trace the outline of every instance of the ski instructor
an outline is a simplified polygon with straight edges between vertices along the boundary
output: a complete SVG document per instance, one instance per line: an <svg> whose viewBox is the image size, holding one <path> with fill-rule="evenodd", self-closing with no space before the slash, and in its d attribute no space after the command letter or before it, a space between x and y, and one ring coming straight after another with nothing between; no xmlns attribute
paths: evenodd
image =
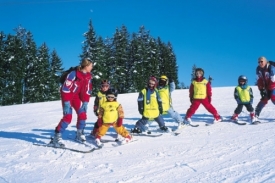
<svg viewBox="0 0 275 183"><path fill-rule="evenodd" d="M70 72L67 76L65 81L62 85L60 89L62 106L63 108L63 116L58 124L55 129L55 134L50 144L55 147L65 147L65 144L63 144L61 135L72 121L72 108L74 109L77 115L77 125L76 123L77 133L76 140L83 142L86 141L85 135L84 135L83 131L85 127L86 123L87 115L88 102L89 102L92 91L92 76L91 71L93 67L92 61L88 58L84 58L81 62L77 69Z"/></svg>
<svg viewBox="0 0 275 183"><path fill-rule="evenodd" d="M256 107L255 112L256 118L258 118L262 110L268 102L268 101L270 98L274 105L275 103L275 62L270 61L268 62L266 58L262 56L258 58L258 65L256 69L257 85L260 92L261 98L259 102Z"/></svg>

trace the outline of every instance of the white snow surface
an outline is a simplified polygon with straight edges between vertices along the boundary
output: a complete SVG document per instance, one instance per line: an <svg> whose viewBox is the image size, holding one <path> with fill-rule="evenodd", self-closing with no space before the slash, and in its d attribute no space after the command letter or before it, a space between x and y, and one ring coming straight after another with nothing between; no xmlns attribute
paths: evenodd
<svg viewBox="0 0 275 183"><path fill-rule="evenodd" d="M126 145L115 147L111 146L114 142L106 143L103 149L86 154L79 153L61 149L56 149L48 147L34 146L33 143L48 143L50 137L54 134L54 129L62 116L61 101L5 106L0 109L0 183L37 182L41 183L56 182L101 182L106 183L165 182L224 183L250 183L275 182L275 135L274 131L275 123L275 107L270 100L263 110L260 117L262 123L258 125L246 125L242 126L226 121L209 126L204 125L213 121L212 115L201 105L192 119L195 125L199 123L199 127L184 127L182 133L178 136L168 133L156 138L139 136L134 138L139 140ZM213 93L212 102L220 114L225 118L230 118L237 105L233 97L234 87L212 88ZM118 100L123 106L125 113L124 125L128 129L133 128L135 123L140 117L137 107L138 92L129 94L119 94ZM188 90L176 90L172 94L174 108L183 118L190 104L188 94ZM76 116L74 112L72 122L63 134L64 143L68 147L80 149L89 149L71 139L75 137L76 129ZM85 134L89 134L97 117L93 113L93 107L94 97L92 97L89 106L89 110ZM178 125L169 116L165 116L166 126L172 129ZM260 98L259 92L256 86L252 86L255 95L253 107L257 104ZM240 120L248 122L249 116L245 107L240 115ZM103 139L114 139L115 131L111 128ZM150 127L154 133L159 133L157 123L153 122ZM93 146L92 141L87 141Z"/></svg>

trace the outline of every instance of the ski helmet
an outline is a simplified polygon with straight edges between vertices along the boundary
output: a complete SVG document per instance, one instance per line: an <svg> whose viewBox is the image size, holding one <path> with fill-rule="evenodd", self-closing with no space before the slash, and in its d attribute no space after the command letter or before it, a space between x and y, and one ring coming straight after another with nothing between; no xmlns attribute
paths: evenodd
<svg viewBox="0 0 275 183"><path fill-rule="evenodd" d="M106 93L106 98L107 98L111 96L112 96L116 99L118 95L118 91L114 89L108 89Z"/></svg>
<svg viewBox="0 0 275 183"><path fill-rule="evenodd" d="M241 84L240 82L243 81L245 85L246 84L247 84L248 79L247 78L245 75L240 75L238 78L238 84L242 85Z"/></svg>
<svg viewBox="0 0 275 183"><path fill-rule="evenodd" d="M163 75L159 78L159 86L164 86L168 84L168 80L167 76Z"/></svg>
<svg viewBox="0 0 275 183"><path fill-rule="evenodd" d="M201 73L202 71L202 78L204 75L204 70L201 68L196 68L195 71L195 75L196 77L196 73L200 71Z"/></svg>

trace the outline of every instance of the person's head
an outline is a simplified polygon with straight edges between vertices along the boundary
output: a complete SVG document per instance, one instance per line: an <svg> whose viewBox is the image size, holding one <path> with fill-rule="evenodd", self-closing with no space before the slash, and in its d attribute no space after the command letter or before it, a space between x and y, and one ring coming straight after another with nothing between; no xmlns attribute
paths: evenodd
<svg viewBox="0 0 275 183"><path fill-rule="evenodd" d="M248 80L246 76L244 75L240 75L238 78L238 84L241 86L246 85Z"/></svg>
<svg viewBox="0 0 275 183"><path fill-rule="evenodd" d="M264 68L267 64L267 59L263 56L262 56L258 58L258 65L262 68Z"/></svg>
<svg viewBox="0 0 275 183"><path fill-rule="evenodd" d="M108 89L106 93L107 102L108 101L116 101L116 99L118 94L117 90L113 89Z"/></svg>
<svg viewBox="0 0 275 183"><path fill-rule="evenodd" d="M80 70L86 73L91 72L93 67L93 65L92 61L88 58L84 58L84 60L83 58L80 64Z"/></svg>
<svg viewBox="0 0 275 183"><path fill-rule="evenodd" d="M196 78L200 78L204 77L204 70L201 68L196 68L195 70L195 74Z"/></svg>
<svg viewBox="0 0 275 183"><path fill-rule="evenodd" d="M101 81L101 86L100 90L104 92L105 92L109 89L110 85L108 80L105 79Z"/></svg>
<svg viewBox="0 0 275 183"><path fill-rule="evenodd" d="M159 84L158 82L159 86L163 86L162 87L167 85L168 84L168 80L167 76L163 75L159 78Z"/></svg>
<svg viewBox="0 0 275 183"><path fill-rule="evenodd" d="M157 80L155 76L150 76L148 80L148 84L147 82L148 88L152 90L156 88L158 83L157 84Z"/></svg>

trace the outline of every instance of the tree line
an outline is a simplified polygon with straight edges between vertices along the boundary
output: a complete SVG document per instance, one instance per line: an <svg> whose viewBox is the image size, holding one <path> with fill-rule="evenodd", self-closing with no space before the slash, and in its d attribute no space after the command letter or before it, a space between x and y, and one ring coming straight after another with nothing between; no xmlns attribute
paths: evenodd
<svg viewBox="0 0 275 183"><path fill-rule="evenodd" d="M79 56L79 60L73 66L78 65L83 58L88 57L93 61L94 67L92 72L93 76L93 96L97 93L100 87L100 83L102 79L108 79L112 87L117 89L121 93L139 92L146 84L148 77L152 75L159 77L164 74L173 79L179 89L178 74L178 66L176 62L176 57L170 42L164 43L160 37L155 38L151 36L148 30L142 25L136 33L129 33L126 26L122 25L120 28L116 28L115 32L112 37L103 38L96 33L90 19L88 29L84 34L84 39L82 47L82 52ZM0 36L0 106L9 105L59 100L60 96L59 92L60 86L59 80L60 76L64 71L62 59L58 55L56 50L51 51L45 43L39 46L36 45L31 32L20 26L15 29L15 35L7 34L1 31Z"/></svg>

